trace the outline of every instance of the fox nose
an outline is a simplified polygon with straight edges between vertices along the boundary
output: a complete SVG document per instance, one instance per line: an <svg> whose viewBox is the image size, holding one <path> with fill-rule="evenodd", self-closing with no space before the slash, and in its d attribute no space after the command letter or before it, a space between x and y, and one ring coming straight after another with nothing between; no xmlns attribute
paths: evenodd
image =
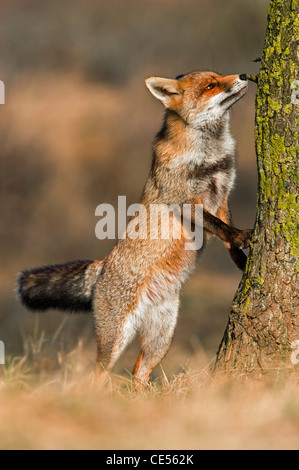
<svg viewBox="0 0 299 470"><path fill-rule="evenodd" d="M245 74L240 74L239 77L239 79L243 81L247 81L247 75Z"/></svg>

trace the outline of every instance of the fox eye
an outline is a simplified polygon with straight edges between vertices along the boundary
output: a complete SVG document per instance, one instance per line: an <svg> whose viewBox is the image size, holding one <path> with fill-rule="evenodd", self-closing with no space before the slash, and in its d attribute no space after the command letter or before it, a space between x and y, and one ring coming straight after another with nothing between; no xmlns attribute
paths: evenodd
<svg viewBox="0 0 299 470"><path fill-rule="evenodd" d="M214 89L216 85L215 83L212 83L208 85L205 89L207 91Z"/></svg>

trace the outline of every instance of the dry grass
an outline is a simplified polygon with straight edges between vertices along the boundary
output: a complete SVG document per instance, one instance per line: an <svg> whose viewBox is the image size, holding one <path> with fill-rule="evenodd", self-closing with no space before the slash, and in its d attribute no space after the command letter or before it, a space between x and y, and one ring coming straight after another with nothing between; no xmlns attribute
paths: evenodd
<svg viewBox="0 0 299 470"><path fill-rule="evenodd" d="M242 449L299 449L299 397L296 383L269 385L254 382L240 383L231 379L211 377L208 365L200 371L188 368L169 379L161 368L158 378L146 389L138 394L134 391L130 377L112 375L109 382L98 388L91 388L89 378L93 357L88 351L83 353L81 340L76 348L66 353L59 337L61 331L57 331L56 337L49 343L43 334L35 332L32 337L26 339L24 356L11 361L3 368L0 395L0 449Z"/></svg>

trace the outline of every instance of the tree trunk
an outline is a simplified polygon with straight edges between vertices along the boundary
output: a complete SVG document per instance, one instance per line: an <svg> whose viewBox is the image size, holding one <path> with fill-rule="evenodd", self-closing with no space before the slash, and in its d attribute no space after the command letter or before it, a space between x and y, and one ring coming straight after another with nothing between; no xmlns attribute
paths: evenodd
<svg viewBox="0 0 299 470"><path fill-rule="evenodd" d="M246 269L233 303L228 325L217 356L216 371L232 371L243 374L252 373L259 376L270 371L280 375L285 370L299 371L299 366L295 360L297 353L293 350L299 342L299 248L298 229L299 199L298 195L299 181L299 145L298 141L299 125L298 73L299 57L299 0L271 0L261 70L259 76L256 104L256 125L255 132L259 179L259 186L256 224L250 253Z"/></svg>

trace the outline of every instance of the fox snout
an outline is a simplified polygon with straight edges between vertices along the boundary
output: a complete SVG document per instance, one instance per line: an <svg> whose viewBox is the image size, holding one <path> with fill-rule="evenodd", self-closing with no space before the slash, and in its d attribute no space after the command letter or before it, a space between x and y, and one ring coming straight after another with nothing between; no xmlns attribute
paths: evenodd
<svg viewBox="0 0 299 470"><path fill-rule="evenodd" d="M243 81L247 81L247 75L245 74L240 74L239 77L239 79Z"/></svg>
<svg viewBox="0 0 299 470"><path fill-rule="evenodd" d="M219 78L220 88L219 92L223 91L225 91L228 93L240 90L241 89L247 89L248 83L247 77L246 74L241 74L239 75L235 75L224 77L223 76L220 80ZM222 90L221 89L221 84L222 86Z"/></svg>
<svg viewBox="0 0 299 470"><path fill-rule="evenodd" d="M236 79L235 83L236 87L245 90L247 90L248 86L248 82L247 77L246 79L240 77L244 77L244 76L243 74Z"/></svg>
<svg viewBox="0 0 299 470"><path fill-rule="evenodd" d="M239 76L240 77L236 80L236 84L235 87L239 90L243 92L243 94L241 94L241 98L247 92L248 86L248 79L247 81L246 75L243 74ZM245 79L244 77L245 75Z"/></svg>

